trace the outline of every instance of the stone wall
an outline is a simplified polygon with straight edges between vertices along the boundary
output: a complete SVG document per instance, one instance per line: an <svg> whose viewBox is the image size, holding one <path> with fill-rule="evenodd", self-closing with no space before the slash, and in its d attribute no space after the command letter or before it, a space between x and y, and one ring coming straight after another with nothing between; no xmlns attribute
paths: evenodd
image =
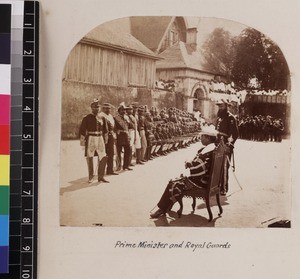
<svg viewBox="0 0 300 279"><path fill-rule="evenodd" d="M99 85L95 85L70 81L63 81L62 86L62 110L61 123L62 133L61 135L62 139L73 139L78 138L78 132L79 126L83 117L90 112L90 104L93 99L98 98L101 104L107 102L116 107L111 111L114 115L119 104L124 101L126 105L137 102L141 105L147 105L148 107L155 106L159 109L166 107L176 107L176 94L172 92L142 88L124 87L116 87Z"/></svg>

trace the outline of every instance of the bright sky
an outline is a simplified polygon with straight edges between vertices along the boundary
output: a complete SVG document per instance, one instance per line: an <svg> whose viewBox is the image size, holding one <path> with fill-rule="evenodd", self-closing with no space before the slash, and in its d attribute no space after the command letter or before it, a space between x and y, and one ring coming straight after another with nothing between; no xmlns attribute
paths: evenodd
<svg viewBox="0 0 300 279"><path fill-rule="evenodd" d="M198 45L201 46L205 41L210 33L216 28L222 27L224 29L228 31L234 36L236 36L240 34L243 29L247 28L247 26L235 21L227 20L218 18L200 17L186 17L189 27L197 27L198 29Z"/></svg>

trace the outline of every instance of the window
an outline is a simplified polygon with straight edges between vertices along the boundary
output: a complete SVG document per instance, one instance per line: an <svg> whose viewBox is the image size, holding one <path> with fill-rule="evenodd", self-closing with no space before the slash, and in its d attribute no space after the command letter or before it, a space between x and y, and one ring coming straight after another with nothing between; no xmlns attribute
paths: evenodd
<svg viewBox="0 0 300 279"><path fill-rule="evenodd" d="M170 42L170 46L175 44L177 41L177 37L178 37L176 32L172 30L170 32L170 36L169 40Z"/></svg>

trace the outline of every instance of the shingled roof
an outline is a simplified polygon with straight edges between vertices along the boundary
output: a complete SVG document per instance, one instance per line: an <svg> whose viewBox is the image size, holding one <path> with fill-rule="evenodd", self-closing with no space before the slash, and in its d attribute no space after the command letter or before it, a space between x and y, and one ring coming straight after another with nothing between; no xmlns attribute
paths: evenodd
<svg viewBox="0 0 300 279"><path fill-rule="evenodd" d="M173 18L172 16L162 16L157 17L153 16L136 16L130 18L131 24L131 34L137 38L146 46L153 51L157 51L157 49L165 33Z"/></svg>
<svg viewBox="0 0 300 279"><path fill-rule="evenodd" d="M157 69L166 69L187 68L208 73L215 74L221 74L210 70L206 63L206 61L200 51L194 51L190 45L180 41L162 52L159 56L162 60L156 62Z"/></svg>
<svg viewBox="0 0 300 279"><path fill-rule="evenodd" d="M159 59L157 55L148 48L141 42L133 36L131 34L122 32L118 32L107 26L100 25L87 34L80 42L98 46L111 48L122 51L127 52L133 53L137 55L146 56L155 59Z"/></svg>

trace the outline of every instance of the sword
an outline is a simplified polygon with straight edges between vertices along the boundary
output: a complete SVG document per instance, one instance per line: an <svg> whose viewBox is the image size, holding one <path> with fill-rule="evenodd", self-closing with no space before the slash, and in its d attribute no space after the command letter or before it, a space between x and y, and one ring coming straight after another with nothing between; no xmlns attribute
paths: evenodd
<svg viewBox="0 0 300 279"><path fill-rule="evenodd" d="M232 150L232 169L234 173L235 171L235 163L234 150Z"/></svg>
<svg viewBox="0 0 300 279"><path fill-rule="evenodd" d="M233 173L235 179L241 190L243 190L243 189L240 183L239 182L239 181L236 176L235 171L235 164L234 155L234 151L232 154L233 163L231 164L229 159L227 155L227 159L229 166L231 166Z"/></svg>

